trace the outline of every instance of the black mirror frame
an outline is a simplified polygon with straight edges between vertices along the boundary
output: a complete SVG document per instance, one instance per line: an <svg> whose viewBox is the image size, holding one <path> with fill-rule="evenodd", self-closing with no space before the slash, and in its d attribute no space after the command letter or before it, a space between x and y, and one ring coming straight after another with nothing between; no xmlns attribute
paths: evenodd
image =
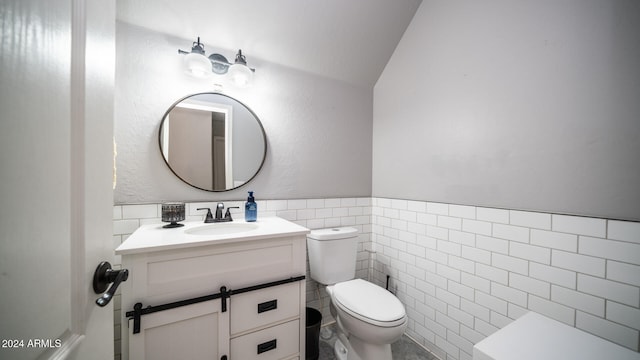
<svg viewBox="0 0 640 360"><path fill-rule="evenodd" d="M160 123L158 134L158 143L161 156L167 166L175 176L188 185L197 189L210 192L222 192L231 191L240 188L253 180L257 176L264 165L267 154L267 141L266 132L259 117L253 112L253 110L240 101L230 96L216 92L200 92L184 96L173 103L164 114ZM176 173L162 153L162 131L163 125L168 115L174 108L179 103L189 98L200 95L206 95L208 94L217 95L222 96L234 101L248 110L251 115L253 115L259 126L262 132L264 145L262 161L251 178L250 178L241 185L232 188L221 190L201 188L190 183Z"/></svg>

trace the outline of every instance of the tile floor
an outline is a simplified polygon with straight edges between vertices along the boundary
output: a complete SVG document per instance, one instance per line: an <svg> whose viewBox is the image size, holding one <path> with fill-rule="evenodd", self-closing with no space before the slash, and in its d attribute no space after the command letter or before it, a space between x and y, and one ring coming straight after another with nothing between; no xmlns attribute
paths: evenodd
<svg viewBox="0 0 640 360"><path fill-rule="evenodd" d="M418 345L405 335L401 339L392 344L392 354L394 360L439 360L439 359ZM318 360L336 360L333 349L336 337L335 332L335 323L322 327L320 335L319 358Z"/></svg>

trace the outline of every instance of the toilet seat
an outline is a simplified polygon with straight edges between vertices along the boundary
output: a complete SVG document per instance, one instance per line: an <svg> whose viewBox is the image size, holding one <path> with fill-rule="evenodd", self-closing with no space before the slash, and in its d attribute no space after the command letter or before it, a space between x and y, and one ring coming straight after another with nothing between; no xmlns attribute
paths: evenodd
<svg viewBox="0 0 640 360"><path fill-rule="evenodd" d="M394 295L381 287L361 279L355 279L335 284L332 289L335 305L348 314L360 320L373 325L381 327L393 327L403 325L406 321L406 313L403 305Z"/></svg>

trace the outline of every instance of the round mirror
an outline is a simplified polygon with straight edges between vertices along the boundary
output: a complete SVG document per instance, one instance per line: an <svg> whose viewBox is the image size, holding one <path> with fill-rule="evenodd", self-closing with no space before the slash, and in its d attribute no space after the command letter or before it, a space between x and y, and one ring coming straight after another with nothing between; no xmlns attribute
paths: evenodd
<svg viewBox="0 0 640 360"><path fill-rule="evenodd" d="M247 106L228 96L217 93L199 93L180 99L167 110L160 125L159 138L160 150L165 161L174 174L187 184L206 191L228 191L244 185L256 176L264 163L267 148L266 137L263 126L258 118Z"/></svg>

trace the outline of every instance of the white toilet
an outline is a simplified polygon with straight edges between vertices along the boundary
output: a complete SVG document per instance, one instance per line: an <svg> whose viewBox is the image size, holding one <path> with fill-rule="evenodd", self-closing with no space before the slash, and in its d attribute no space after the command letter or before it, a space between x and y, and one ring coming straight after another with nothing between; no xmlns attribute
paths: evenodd
<svg viewBox="0 0 640 360"><path fill-rule="evenodd" d="M392 360L390 343L399 339L405 331L407 324L407 316L403 305L395 296L383 288L361 279L354 279L355 275L358 238L357 229L349 227L312 230L307 239L311 278L324 285L331 299L331 312L338 324L338 339L334 347L338 360Z"/></svg>

